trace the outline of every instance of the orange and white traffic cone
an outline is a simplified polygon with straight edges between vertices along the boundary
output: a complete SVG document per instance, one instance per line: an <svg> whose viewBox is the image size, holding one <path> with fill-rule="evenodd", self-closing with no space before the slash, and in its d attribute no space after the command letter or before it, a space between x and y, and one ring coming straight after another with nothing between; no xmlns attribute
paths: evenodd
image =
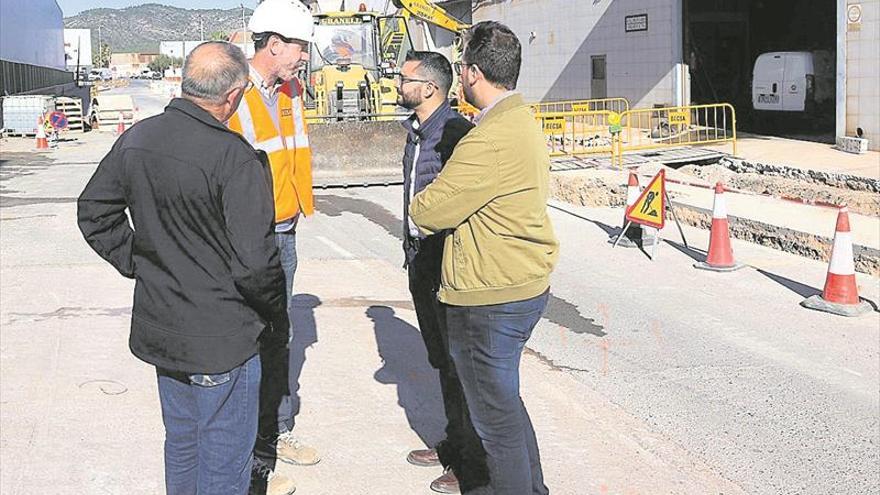
<svg viewBox="0 0 880 495"><path fill-rule="evenodd" d="M873 309L868 302L860 300L856 283L852 240L847 207L842 205L839 210L829 266L823 293L819 295L815 295L803 301L801 305L807 308L831 313L843 316L858 316Z"/></svg>
<svg viewBox="0 0 880 495"><path fill-rule="evenodd" d="M117 135L121 135L125 130L125 126L123 118L123 113L119 111L118 116L118 120L117 124L116 133Z"/></svg>
<svg viewBox="0 0 880 495"><path fill-rule="evenodd" d="M628 248L636 248L640 246L652 246L655 238L644 238L642 226L632 223L623 235L618 243L617 238L622 234L616 234L612 235L608 242L613 244L617 242L617 245ZM627 192L627 196L625 212L638 200L641 190L636 173L630 170L628 179ZM628 222L625 214L621 226L621 233L626 226Z"/></svg>
<svg viewBox="0 0 880 495"><path fill-rule="evenodd" d="M37 121L36 138L36 149L41 150L49 148L47 136L45 132L44 125L44 121L42 117L39 117Z"/></svg>
<svg viewBox="0 0 880 495"><path fill-rule="evenodd" d="M723 272L733 271L743 268L742 264L736 262L733 255L729 234L729 225L726 210L726 203L724 197L724 188L722 182L716 182L715 191L709 247L706 262L699 262L694 264L694 268Z"/></svg>

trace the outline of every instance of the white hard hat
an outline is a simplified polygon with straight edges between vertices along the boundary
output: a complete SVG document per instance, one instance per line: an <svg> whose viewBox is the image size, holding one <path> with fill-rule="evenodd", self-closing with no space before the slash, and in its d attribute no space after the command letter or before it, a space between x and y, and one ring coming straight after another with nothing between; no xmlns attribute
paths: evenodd
<svg viewBox="0 0 880 495"><path fill-rule="evenodd" d="M308 8L298 0L265 0L255 8L248 24L248 30L254 33L274 32L288 39L297 39L309 42L313 41L314 27L314 21Z"/></svg>

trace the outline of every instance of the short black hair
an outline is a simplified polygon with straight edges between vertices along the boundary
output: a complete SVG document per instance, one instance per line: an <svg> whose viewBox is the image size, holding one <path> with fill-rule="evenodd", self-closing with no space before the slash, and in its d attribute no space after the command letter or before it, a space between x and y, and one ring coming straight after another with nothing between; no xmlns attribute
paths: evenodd
<svg viewBox="0 0 880 495"><path fill-rule="evenodd" d="M441 93L448 94L452 84L453 76L450 62L442 54L428 51L421 51L409 50L406 55L405 62L414 61L419 62L418 72L424 77L435 83L438 87Z"/></svg>
<svg viewBox="0 0 880 495"><path fill-rule="evenodd" d="M465 34L465 40L463 56L463 63L467 65L476 65L480 69L487 81L494 85L509 90L515 89L517 84L522 61L521 45L517 37L506 25L493 21L483 21L472 26Z"/></svg>

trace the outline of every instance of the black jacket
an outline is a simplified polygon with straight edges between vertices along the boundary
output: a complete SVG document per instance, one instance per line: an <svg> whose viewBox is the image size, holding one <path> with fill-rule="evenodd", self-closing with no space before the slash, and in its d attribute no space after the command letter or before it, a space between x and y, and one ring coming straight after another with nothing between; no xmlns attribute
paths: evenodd
<svg viewBox="0 0 880 495"><path fill-rule="evenodd" d="M410 191L414 186L414 196L434 181L451 155L456 145L474 126L451 107L447 100L416 129L412 126L416 116L412 116L402 123L408 134L403 156L404 198L403 224L404 234L404 248L407 264L411 262L417 250L417 245L410 236L408 219L409 215ZM418 161L415 165L415 184L411 183L412 168L417 143L420 147Z"/></svg>
<svg viewBox="0 0 880 495"><path fill-rule="evenodd" d="M124 276L136 279L131 324L130 349L137 357L155 366L191 373L221 373L238 366L258 352L258 338L269 322L279 333L288 331L284 278L273 234L274 206L267 158L201 108L186 99L173 99L161 115L144 120L123 134L100 164L78 200L78 224L89 245ZM129 209L131 226L124 210Z"/></svg>

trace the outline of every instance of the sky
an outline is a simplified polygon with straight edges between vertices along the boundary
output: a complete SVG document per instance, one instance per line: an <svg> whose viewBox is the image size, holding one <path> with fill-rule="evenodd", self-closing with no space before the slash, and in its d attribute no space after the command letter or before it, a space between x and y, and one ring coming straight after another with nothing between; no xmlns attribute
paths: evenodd
<svg viewBox="0 0 880 495"><path fill-rule="evenodd" d="M249 8L253 8L257 5L257 0L136 0L56 0L62 11L64 16L67 17L75 15L82 11L94 8L121 8L148 3L156 3L183 8L194 9L207 9L211 8L226 9L235 8L242 4Z"/></svg>

